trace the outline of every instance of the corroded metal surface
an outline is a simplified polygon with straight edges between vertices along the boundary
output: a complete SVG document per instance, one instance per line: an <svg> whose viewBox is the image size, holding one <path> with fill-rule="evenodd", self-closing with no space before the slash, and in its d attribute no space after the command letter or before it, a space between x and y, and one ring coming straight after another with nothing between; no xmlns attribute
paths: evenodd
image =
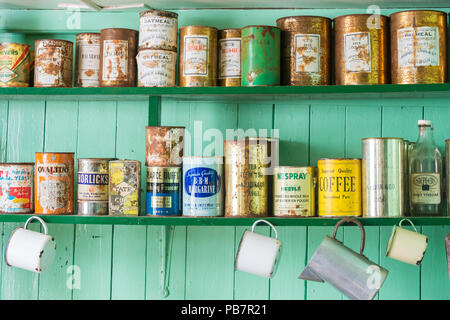
<svg viewBox="0 0 450 320"><path fill-rule="evenodd" d="M139 48L141 49L145 48L159 50L177 51L177 42L178 20L178 14L173 12L154 10L145 11L139 13Z"/></svg>
<svg viewBox="0 0 450 320"><path fill-rule="evenodd" d="M137 83L138 87L172 87L176 85L176 67L177 53L172 51L147 49L139 49L137 57L137 66L138 72Z"/></svg>
<svg viewBox="0 0 450 320"><path fill-rule="evenodd" d="M146 142L146 166L165 167L178 166L182 166L182 159L184 152L184 143L185 127L155 126L148 126L145 128Z"/></svg>
<svg viewBox="0 0 450 320"><path fill-rule="evenodd" d="M218 80L220 86L241 86L241 29L224 29L219 31L218 50Z"/></svg>
<svg viewBox="0 0 450 320"><path fill-rule="evenodd" d="M100 33L81 33L76 35L76 44L75 67L75 86L80 87L99 87L100 67Z"/></svg>

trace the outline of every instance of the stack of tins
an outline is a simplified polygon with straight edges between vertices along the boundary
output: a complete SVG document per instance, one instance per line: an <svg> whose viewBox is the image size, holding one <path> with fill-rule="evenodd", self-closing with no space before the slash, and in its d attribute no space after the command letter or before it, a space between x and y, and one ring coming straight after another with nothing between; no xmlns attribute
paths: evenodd
<svg viewBox="0 0 450 320"><path fill-rule="evenodd" d="M109 161L109 201L108 205L109 209L109 215L128 215L139 216L140 191L141 169L141 163L136 160L130 160L124 159L122 160L115 160Z"/></svg>
<svg viewBox="0 0 450 320"><path fill-rule="evenodd" d="M389 41L388 35L389 31L388 18L382 15L358 14L341 16L334 19L335 77L335 85L350 85L385 84L389 83L388 45Z"/></svg>
<svg viewBox="0 0 450 320"><path fill-rule="evenodd" d="M136 30L121 28L109 28L100 30L100 87L134 87L136 84L136 54L138 33Z"/></svg>
<svg viewBox="0 0 450 320"><path fill-rule="evenodd" d="M391 73L392 83L398 84L442 83L447 82L447 18L446 13L440 11L426 10L412 10L399 12L390 15L390 23L391 31L390 35L391 47Z"/></svg>
<svg viewBox="0 0 450 320"><path fill-rule="evenodd" d="M269 216L269 212L272 207L270 194L272 196L272 185L271 185L274 168L278 166L278 152L279 140L276 138L247 138L243 140L226 140L224 144L225 162L225 216L230 217L262 217Z"/></svg>
<svg viewBox="0 0 450 320"><path fill-rule="evenodd" d="M75 70L75 86L80 87L99 87L100 73L100 33L81 33L76 35L76 47Z"/></svg>
<svg viewBox="0 0 450 320"><path fill-rule="evenodd" d="M185 127L168 127L146 126L146 155L147 177L147 187L146 210L146 215L170 216L181 215L181 173L182 160L184 152L184 143Z"/></svg>
<svg viewBox="0 0 450 320"><path fill-rule="evenodd" d="M241 86L241 29L224 29L219 31L218 52L218 80L220 86Z"/></svg>
<svg viewBox="0 0 450 320"><path fill-rule="evenodd" d="M281 85L330 85L330 55L331 33L331 21L329 18L312 16L294 16L281 18L277 20L277 27L281 29L281 59L282 63L281 76Z"/></svg>
<svg viewBox="0 0 450 320"><path fill-rule="evenodd" d="M172 87L176 85L176 71L178 15L172 12L151 10L149 11L140 12L139 29L139 48L137 58L138 75L137 80L138 87Z"/></svg>
<svg viewBox="0 0 450 320"><path fill-rule="evenodd" d="M179 85L182 87L199 87L216 86L217 80L217 47L218 31L216 28L207 26L185 26L180 29L180 56Z"/></svg>
<svg viewBox="0 0 450 320"><path fill-rule="evenodd" d="M30 73L32 65L32 62L30 54L30 46L25 43L25 37L23 34L11 33L4 33L0 35L0 87L28 87L30 84Z"/></svg>
<svg viewBox="0 0 450 320"><path fill-rule="evenodd" d="M34 197L33 193L34 189L34 163L0 163L0 213L30 213L34 212Z"/></svg>

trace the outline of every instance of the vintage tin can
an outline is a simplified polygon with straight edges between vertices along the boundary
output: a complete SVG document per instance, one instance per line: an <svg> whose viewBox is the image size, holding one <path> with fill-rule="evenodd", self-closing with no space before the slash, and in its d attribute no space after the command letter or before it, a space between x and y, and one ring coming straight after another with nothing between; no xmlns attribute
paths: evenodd
<svg viewBox="0 0 450 320"><path fill-rule="evenodd" d="M172 51L147 49L140 49L136 58L137 59L138 77L137 76L138 87L172 87L176 85L176 67L177 53Z"/></svg>
<svg viewBox="0 0 450 320"><path fill-rule="evenodd" d="M352 159L336 158L334 159L318 159L318 216L361 216L361 159Z"/></svg>
<svg viewBox="0 0 450 320"><path fill-rule="evenodd" d="M147 183L146 206L146 215L169 216L174 216L181 215L181 173L182 175L181 167L147 167Z"/></svg>
<svg viewBox="0 0 450 320"><path fill-rule="evenodd" d="M133 215L138 216L139 214L140 188L141 170L141 165L139 161L133 160L125 160L117 160L109 161L109 215Z"/></svg>
<svg viewBox="0 0 450 320"><path fill-rule="evenodd" d="M34 210L34 187L33 183L34 177L34 163L0 163L0 213L32 213Z"/></svg>
<svg viewBox="0 0 450 320"><path fill-rule="evenodd" d="M39 214L73 214L74 206L74 153L63 153L35 152L35 212Z"/></svg>
<svg viewBox="0 0 450 320"><path fill-rule="evenodd" d="M450 139L446 139L448 140L445 140L446 150L445 162L446 174L446 188L447 208L447 216L450 216Z"/></svg>
<svg viewBox="0 0 450 320"><path fill-rule="evenodd" d="M374 16L369 14L352 14L338 17L334 19L335 79L335 85L342 85L386 84L389 83L389 57L388 53L389 37L389 22L388 17L381 15ZM376 17L380 19L372 21ZM379 21L379 28L377 25Z"/></svg>
<svg viewBox="0 0 450 320"><path fill-rule="evenodd" d="M34 87L72 87L73 57L73 43L65 40L51 39L35 40L35 64Z"/></svg>
<svg viewBox="0 0 450 320"><path fill-rule="evenodd" d="M13 40L17 38L20 41L22 35L5 37L0 34L0 87L28 87L30 82L30 71L31 65L30 50L30 46L24 43L19 43L6 41L3 39L9 39Z"/></svg>
<svg viewBox="0 0 450 320"><path fill-rule="evenodd" d="M281 29L281 84L294 86L303 85L330 85L330 57L331 35L331 19L325 17L313 16L293 16L281 18L277 20L277 27Z"/></svg>
<svg viewBox="0 0 450 320"><path fill-rule="evenodd" d="M362 140L362 187L363 209L363 216L370 217L399 217L404 215L405 208L404 195L405 174L404 149L403 138L366 138Z"/></svg>
<svg viewBox="0 0 450 320"><path fill-rule="evenodd" d="M241 86L271 86L280 84L280 52L281 32L279 28L271 26L248 26L241 29L241 36L242 40L241 47Z"/></svg>
<svg viewBox="0 0 450 320"><path fill-rule="evenodd" d="M218 52L218 77L220 86L241 86L241 29L224 29L219 31Z"/></svg>
<svg viewBox="0 0 450 320"><path fill-rule="evenodd" d="M408 10L394 13L390 15L391 75L393 85L394 84L447 83L447 17L445 12L430 10Z"/></svg>
<svg viewBox="0 0 450 320"><path fill-rule="evenodd" d="M183 216L224 216L223 164L224 160L223 157L183 157Z"/></svg>
<svg viewBox="0 0 450 320"><path fill-rule="evenodd" d="M139 49L144 49L144 48L177 52L177 42L178 20L178 14L173 12L153 10L145 11L139 13Z"/></svg>
<svg viewBox="0 0 450 320"><path fill-rule="evenodd" d="M116 160L115 158L87 158L83 159L78 159L78 176L77 201L78 215L108 215L108 201L109 179L109 161Z"/></svg>
<svg viewBox="0 0 450 320"><path fill-rule="evenodd" d="M179 86L184 87L193 87L216 86L217 78L217 41L218 33L217 28L205 26L185 26L180 29L180 37Z"/></svg>
<svg viewBox="0 0 450 320"><path fill-rule="evenodd" d="M157 126L148 126L145 128L146 132L146 166L151 167L163 167L182 166L182 159L184 152L184 143L185 127Z"/></svg>
<svg viewBox="0 0 450 320"><path fill-rule="evenodd" d="M315 215L314 167L290 167L285 166L274 168L273 183L273 216L299 216L310 217Z"/></svg>
<svg viewBox="0 0 450 320"><path fill-rule="evenodd" d="M76 47L75 70L75 85L78 87L99 87L100 67L100 33L81 33L76 35Z"/></svg>
<svg viewBox="0 0 450 320"><path fill-rule="evenodd" d="M136 60L138 33L136 30L120 28L110 28L100 30L101 37L100 48L100 87L134 87L136 84Z"/></svg>

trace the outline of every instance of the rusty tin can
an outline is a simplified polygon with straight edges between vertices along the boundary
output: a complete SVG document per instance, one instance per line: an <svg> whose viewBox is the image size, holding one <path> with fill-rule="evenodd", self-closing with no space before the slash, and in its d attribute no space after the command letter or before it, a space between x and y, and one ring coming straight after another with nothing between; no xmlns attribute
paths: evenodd
<svg viewBox="0 0 450 320"><path fill-rule="evenodd" d="M133 160L115 160L109 162L109 215L132 215L139 216L140 191L141 171L141 165L139 161Z"/></svg>
<svg viewBox="0 0 450 320"><path fill-rule="evenodd" d="M176 85L176 67L177 53L172 51L147 49L140 49L136 58L137 60L138 75L137 80L138 87L172 87Z"/></svg>
<svg viewBox="0 0 450 320"><path fill-rule="evenodd" d="M390 15L391 74L392 84L413 84L436 83L447 83L447 16L445 12L430 10L413 10L394 13Z"/></svg>
<svg viewBox="0 0 450 320"><path fill-rule="evenodd" d="M201 26L185 26L180 29L180 38L179 85L182 87L193 87L216 86L217 80L217 45L218 31L215 27Z"/></svg>
<svg viewBox="0 0 450 320"><path fill-rule="evenodd" d="M446 188L447 208L447 216L450 216L450 139L446 139L448 140L445 140L446 150L445 162L446 174Z"/></svg>
<svg viewBox="0 0 450 320"><path fill-rule="evenodd" d="M310 217L315 215L314 167L299 167L283 166L274 168L273 183L273 216L297 216Z"/></svg>
<svg viewBox="0 0 450 320"><path fill-rule="evenodd" d="M146 205L146 214L153 216L177 216L181 215L181 183L182 179L181 174L182 174L181 167L147 167L147 182Z"/></svg>
<svg viewBox="0 0 450 320"><path fill-rule="evenodd" d="M389 57L388 53L389 39L389 22L388 17L381 15L359 14L341 16L334 19L335 79L335 85L353 85L376 84L385 84L389 83Z"/></svg>
<svg viewBox="0 0 450 320"><path fill-rule="evenodd" d="M139 17L139 49L148 48L148 49L165 50L177 52L177 42L178 20L178 14L173 12L153 10L140 12Z"/></svg>
<svg viewBox="0 0 450 320"><path fill-rule="evenodd" d="M81 33L76 35L76 47L75 70L75 85L78 87L99 87L100 67L100 33Z"/></svg>
<svg viewBox="0 0 450 320"><path fill-rule="evenodd" d="M74 153L63 153L35 152L35 212L39 214L72 214L74 209Z"/></svg>
<svg viewBox="0 0 450 320"><path fill-rule="evenodd" d="M72 87L73 59L73 43L65 40L51 39L35 40L35 62L34 87Z"/></svg>
<svg viewBox="0 0 450 320"><path fill-rule="evenodd" d="M34 194L33 196L34 188L34 163L0 163L0 213L32 213L34 210Z"/></svg>
<svg viewBox="0 0 450 320"><path fill-rule="evenodd" d="M0 36L0 87L28 87L30 82L30 70L31 66L30 49L28 44L3 41L3 37ZM19 35L18 40L22 39Z"/></svg>
<svg viewBox="0 0 450 320"><path fill-rule="evenodd" d="M185 127L157 126L148 126L145 128L146 132L146 166L151 167L163 167L182 166L182 158L184 154L184 143Z"/></svg>
<svg viewBox="0 0 450 320"><path fill-rule="evenodd" d="M86 158L84 159L78 159L78 179L77 201L78 215L108 215L109 166L109 161L116 160L115 158Z"/></svg>
<svg viewBox="0 0 450 320"><path fill-rule="evenodd" d="M333 159L318 159L318 216L361 216L362 203L361 198L361 159L350 159L337 158Z"/></svg>
<svg viewBox="0 0 450 320"><path fill-rule="evenodd" d="M100 87L134 87L136 84L136 59L138 34L137 30L120 28L110 28L100 30L101 37L100 48Z"/></svg>
<svg viewBox="0 0 450 320"><path fill-rule="evenodd" d="M280 84L280 54L281 32L279 28L271 26L248 26L241 29L241 36L242 40L241 47L241 86L271 86Z"/></svg>
<svg viewBox="0 0 450 320"><path fill-rule="evenodd" d="M241 29L224 29L219 31L218 52L218 80L220 86L241 86Z"/></svg>
<svg viewBox="0 0 450 320"><path fill-rule="evenodd" d="M331 19L325 17L313 16L293 16L281 18L277 20L277 27L281 29L281 84L294 86L303 85L330 85L330 57L331 35Z"/></svg>

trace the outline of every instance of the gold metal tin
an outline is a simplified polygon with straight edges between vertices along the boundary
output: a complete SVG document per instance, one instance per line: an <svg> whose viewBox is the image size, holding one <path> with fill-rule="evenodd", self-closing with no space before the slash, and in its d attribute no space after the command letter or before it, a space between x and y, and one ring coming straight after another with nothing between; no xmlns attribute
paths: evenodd
<svg viewBox="0 0 450 320"><path fill-rule="evenodd" d="M80 87L99 87L100 65L100 33L81 33L76 35L76 45L75 68L75 86Z"/></svg>
<svg viewBox="0 0 450 320"><path fill-rule="evenodd" d="M335 81L335 85L350 85L385 84L389 83L389 58L388 54L389 34L389 24L388 17L381 15L375 17L379 17L379 29L377 20L373 20L375 16L368 14L355 14L351 15L340 16L334 19Z"/></svg>
<svg viewBox="0 0 450 320"><path fill-rule="evenodd" d="M177 52L177 42L178 20L178 14L174 12L155 10L145 11L139 13L139 49L167 50L170 51Z"/></svg>
<svg viewBox="0 0 450 320"><path fill-rule="evenodd" d="M219 31L218 50L218 78L219 86L240 86L241 82L241 70L240 66L241 60L240 56L241 54L241 29L224 29Z"/></svg>

